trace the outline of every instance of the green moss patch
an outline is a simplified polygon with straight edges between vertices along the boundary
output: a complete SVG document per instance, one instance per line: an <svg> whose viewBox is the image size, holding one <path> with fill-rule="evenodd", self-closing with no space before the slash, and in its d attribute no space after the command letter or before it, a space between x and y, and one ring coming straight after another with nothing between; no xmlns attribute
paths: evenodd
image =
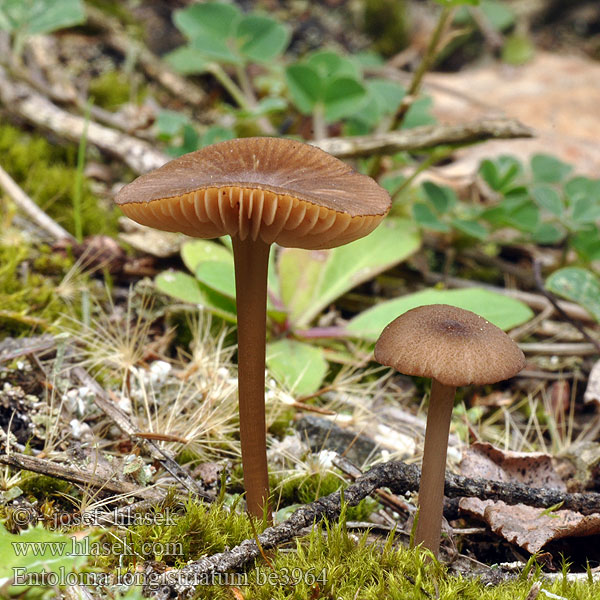
<svg viewBox="0 0 600 600"><path fill-rule="evenodd" d="M39 206L68 231L75 233L73 213L73 194L76 175L76 160L77 148L74 144L63 146L49 143L45 138L29 134L13 126L5 124L0 126L0 153L3 167L9 174ZM81 212L84 235L99 234L115 234L117 230L118 211L113 207L104 205L91 191L88 182L84 179L81 202Z"/></svg>

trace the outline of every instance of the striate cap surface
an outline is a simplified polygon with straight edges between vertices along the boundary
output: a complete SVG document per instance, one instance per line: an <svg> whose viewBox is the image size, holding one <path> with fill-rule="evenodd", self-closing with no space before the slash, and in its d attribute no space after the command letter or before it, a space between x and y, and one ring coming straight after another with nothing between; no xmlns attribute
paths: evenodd
<svg viewBox="0 0 600 600"><path fill-rule="evenodd" d="M314 249L335 247L367 235L375 228L387 213L391 205L390 195L370 177L355 172L350 166L316 147L290 139L262 137L236 139L215 144L177 158L123 187L114 200L125 214L139 223L162 230L177 231L196 237L209 238L227 235L256 239L285 246Z"/></svg>
<svg viewBox="0 0 600 600"><path fill-rule="evenodd" d="M385 327L375 346L375 359L380 363L393 368L403 374L433 378L445 385L454 386L491 384L515 376L525 365L524 355L515 342L499 328L475 313L449 305L435 304L415 308L406 312Z"/></svg>

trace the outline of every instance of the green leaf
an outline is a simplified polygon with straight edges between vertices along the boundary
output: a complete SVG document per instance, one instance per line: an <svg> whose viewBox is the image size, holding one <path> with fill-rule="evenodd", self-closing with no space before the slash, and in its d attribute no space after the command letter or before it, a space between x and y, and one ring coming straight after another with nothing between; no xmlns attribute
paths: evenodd
<svg viewBox="0 0 600 600"><path fill-rule="evenodd" d="M275 20L265 16L254 14L250 14L242 19L239 24L237 29L236 36L239 44L238 48L240 53L252 61L257 62L267 62L272 60L281 55L287 46L289 39L289 33L287 28Z"/></svg>
<svg viewBox="0 0 600 600"><path fill-rule="evenodd" d="M518 176L522 174L523 170L522 164L515 158L511 156L503 155L494 160L485 159L480 165L479 174L494 191L506 192Z"/></svg>
<svg viewBox="0 0 600 600"><path fill-rule="evenodd" d="M390 194L390 195L394 195L398 190L402 186L406 180L406 175L402 174L396 174L392 175L387 175L383 176L379 182L381 186L385 188Z"/></svg>
<svg viewBox="0 0 600 600"><path fill-rule="evenodd" d="M219 142L230 140L236 138L235 133L232 129L216 125L209 127L203 135L200 143L201 147L213 144Z"/></svg>
<svg viewBox="0 0 600 600"><path fill-rule="evenodd" d="M525 196L518 196L514 197L507 197L501 202L500 207L504 214L504 224L509 225L523 232L533 232L538 227L539 219L539 210L535 203Z"/></svg>
<svg viewBox="0 0 600 600"><path fill-rule="evenodd" d="M566 232L557 226L551 223L541 223L532 234L533 241L540 244L546 244L550 245L558 243L564 239Z"/></svg>
<svg viewBox="0 0 600 600"><path fill-rule="evenodd" d="M502 329L507 330L526 322L534 316L530 308L518 300L487 290L479 288L471 288L456 290L447 290L429 289L384 302L362 313L350 321L346 328L348 333L358 338L369 341L376 341L385 326L397 317L407 311L418 306L434 304L448 304L475 312Z"/></svg>
<svg viewBox="0 0 600 600"><path fill-rule="evenodd" d="M300 112L304 114L312 114L316 103L320 100L322 92L322 82L316 70L308 65L296 64L292 64L286 68L285 75L287 85L293 102Z"/></svg>
<svg viewBox="0 0 600 600"><path fill-rule="evenodd" d="M531 159L531 167L535 182L554 183L558 183L564 180L572 170L572 166L565 163L550 155L542 154L536 154Z"/></svg>
<svg viewBox="0 0 600 600"><path fill-rule="evenodd" d="M457 7L469 5L475 6L479 4L480 0L436 0L434 1L443 6L452 7Z"/></svg>
<svg viewBox="0 0 600 600"><path fill-rule="evenodd" d="M64 574L79 570L88 562L88 555L82 555L83 539L76 543L74 537L47 530L39 524L19 534L10 534L0 522L0 589L4 593L3 597L29 597L26 593L27 585L9 585L14 579L16 568L25 575L44 572L49 573Z"/></svg>
<svg viewBox="0 0 600 600"><path fill-rule="evenodd" d="M585 224L588 223L596 223L600 221L600 199L595 199L589 196L581 197L581 196L574 199L572 203L572 219L577 222Z"/></svg>
<svg viewBox="0 0 600 600"><path fill-rule="evenodd" d="M235 301L236 294L235 281L235 275L233 262L213 261L200 262L195 271L195 276L198 281L214 291Z"/></svg>
<svg viewBox="0 0 600 600"><path fill-rule="evenodd" d="M209 2L201 4L194 4L184 9L175 11L173 19L176 26L190 41L200 37L210 37L220 41L233 36L238 22L241 17L241 12L235 5L216 2Z"/></svg>
<svg viewBox="0 0 600 600"><path fill-rule="evenodd" d="M432 97L426 96L418 99L412 103L405 116L402 125L402 129L407 129L415 127L434 124L438 121L430 113L433 103Z"/></svg>
<svg viewBox="0 0 600 600"><path fill-rule="evenodd" d="M310 55L306 60L306 64L314 68L322 79L330 79L334 77L340 77L344 76L354 79L359 79L361 75L360 70L354 62L348 58L340 55L334 51L330 50L318 50Z"/></svg>
<svg viewBox="0 0 600 600"><path fill-rule="evenodd" d="M267 366L276 379L296 395L301 396L314 393L319 389L328 369L328 363L324 356L323 348L291 339L284 339L267 344L266 357Z"/></svg>
<svg viewBox="0 0 600 600"><path fill-rule="evenodd" d="M406 93L405 88L398 83L384 79L375 78L370 80L366 83L368 89L377 101L379 110L383 114L394 114L399 107Z"/></svg>
<svg viewBox="0 0 600 600"><path fill-rule="evenodd" d="M423 202L417 202L413 204L412 210L414 219L421 227L441 232L447 232L451 229L447 224L440 221L434 213L429 205Z"/></svg>
<svg viewBox="0 0 600 600"><path fill-rule="evenodd" d="M440 186L431 181L427 181L422 184L422 188L427 198L433 205L436 211L441 214L445 213L457 204L458 200L454 191L450 187L444 186Z"/></svg>
<svg viewBox="0 0 600 600"><path fill-rule="evenodd" d="M0 30L12 32L19 32L26 35L43 34L79 24L85 22L85 13L82 0L3 0L0 4Z"/></svg>
<svg viewBox="0 0 600 600"><path fill-rule="evenodd" d="M238 22L241 18L241 11L234 5L214 2L195 4L184 9L175 11L173 19L176 26L190 41L191 48L198 50L204 59L214 60L235 64L240 62L240 58L233 50L234 36Z"/></svg>
<svg viewBox="0 0 600 600"><path fill-rule="evenodd" d="M236 115L243 117L253 117L265 115L275 112L280 112L286 110L288 106L288 102L284 98L275 96L268 96L259 100L257 104L248 111L238 111Z"/></svg>
<svg viewBox="0 0 600 600"><path fill-rule="evenodd" d="M211 261L223 262L230 263L233 267L233 255L228 249L221 244L213 241L199 239L187 242L181 247L181 257L186 267L194 274L200 264L204 262Z"/></svg>
<svg viewBox="0 0 600 600"><path fill-rule="evenodd" d="M507 37L504 45L502 49L502 60L508 64L513 65L522 65L530 61L534 57L535 51L535 47L529 36L514 34Z"/></svg>
<svg viewBox="0 0 600 600"><path fill-rule="evenodd" d="M583 307L600 323L600 279L593 273L587 269L576 267L567 267L558 270L551 274L546 280L545 285L548 290L560 296L577 303Z"/></svg>
<svg viewBox="0 0 600 600"><path fill-rule="evenodd" d="M513 25L515 21L514 13L506 6L506 4L497 0L482 0L480 5L483 13L495 30L500 31L504 31Z"/></svg>
<svg viewBox="0 0 600 600"><path fill-rule="evenodd" d="M181 133L182 130L185 125L190 124L189 118L184 114L174 111L165 109L160 111L157 116L155 123L159 135L163 139L169 139Z"/></svg>
<svg viewBox="0 0 600 600"><path fill-rule="evenodd" d="M572 202L577 199L583 197L592 197L596 203L600 204L600 179L593 180L582 176L578 176L569 180L565 185L565 191L570 201Z"/></svg>
<svg viewBox="0 0 600 600"><path fill-rule="evenodd" d="M337 121L358 111L364 103L367 97L367 92L364 86L360 82L355 79L347 77L339 77L325 83L323 94L323 101L325 109L325 120L330 123Z"/></svg>
<svg viewBox="0 0 600 600"><path fill-rule="evenodd" d="M571 244L585 262L600 260L600 232L599 227L595 226L578 232L571 238Z"/></svg>
<svg viewBox="0 0 600 600"><path fill-rule="evenodd" d="M478 239L483 240L487 239L488 234L488 230L482 225L476 221L475 221L456 218L452 220L452 226L465 234Z"/></svg>
<svg viewBox="0 0 600 600"><path fill-rule="evenodd" d="M557 191L551 186L543 184L536 184L531 189L531 194L539 207L544 209L555 216L560 217L563 215L564 209L563 203Z"/></svg>
<svg viewBox="0 0 600 600"><path fill-rule="evenodd" d="M184 302L204 307L212 313L229 322L236 323L236 314L235 303L230 299L201 284L198 280L187 274L178 271L170 270L159 274L155 279L156 288L160 291Z"/></svg>
<svg viewBox="0 0 600 600"><path fill-rule="evenodd" d="M204 53L188 45L177 48L164 56L165 61L176 71L184 75L198 74L206 71L209 63Z"/></svg>
<svg viewBox="0 0 600 600"><path fill-rule="evenodd" d="M359 240L331 250L309 251L284 247L280 253L277 267L280 281L281 299L290 312L290 319L296 327L306 326L325 308L336 299L354 287L402 261L419 248L420 238L412 222L404 219L388 217L371 234Z"/></svg>
<svg viewBox="0 0 600 600"><path fill-rule="evenodd" d="M155 283L158 290L182 301L194 304L203 304L205 299L198 282L195 278L187 274L173 270L170 270L161 272L155 279Z"/></svg>

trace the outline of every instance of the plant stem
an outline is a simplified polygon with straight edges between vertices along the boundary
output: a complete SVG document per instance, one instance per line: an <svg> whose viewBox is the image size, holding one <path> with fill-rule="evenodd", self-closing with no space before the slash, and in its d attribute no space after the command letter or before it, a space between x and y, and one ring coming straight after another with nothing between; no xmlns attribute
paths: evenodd
<svg viewBox="0 0 600 600"><path fill-rule="evenodd" d="M447 386L433 379L426 428L424 453L422 467L422 473L419 490L419 511L418 520L414 542L415 546L422 543L423 547L428 549L437 557L439 551L442 519L447 448L451 417L456 387L452 386Z"/></svg>
<svg viewBox="0 0 600 600"><path fill-rule="evenodd" d="M238 383L240 434L242 461L247 507L250 514L260 519L266 514L270 521L270 511L268 505L269 490L266 448L265 401L264 397L265 379L266 304L268 261L270 246L260 240L254 241L249 238L243 241L236 236L233 240L235 268L238 339Z"/></svg>
<svg viewBox="0 0 600 600"><path fill-rule="evenodd" d="M92 104L91 98L86 102L84 116L84 125L82 134L78 145L77 162L77 166L74 185L73 196L73 214L75 234L77 241L81 243L83 239L82 206L83 184L83 175L85 164L85 158L87 142L87 134Z"/></svg>
<svg viewBox="0 0 600 600"><path fill-rule="evenodd" d="M211 73L221 84L232 97L239 107L245 110L250 110L251 107L244 94L240 88L220 65L216 63L210 63L207 67L207 71Z"/></svg>
<svg viewBox="0 0 600 600"><path fill-rule="evenodd" d="M407 113L420 91L424 76L431 67L437 53L440 41L448 23L454 11L453 7L445 6L440 15L435 29L431 37L425 54L413 76L410 86L390 126L390 130L395 130L400 129ZM374 178L379 177L381 170L381 156L376 156L369 170L369 175Z"/></svg>
<svg viewBox="0 0 600 600"><path fill-rule="evenodd" d="M313 135L315 140L322 140L327 138L327 128L325 120L325 108L321 102L318 102L315 106L313 112Z"/></svg>
<svg viewBox="0 0 600 600"><path fill-rule="evenodd" d="M420 91L424 76L430 69L433 63L437 53L441 38L446 28L448 22L453 12L453 7L445 6L442 11L438 20L436 27L431 37L425 54L413 76L410 86L396 116L393 130L400 127L409 108Z"/></svg>

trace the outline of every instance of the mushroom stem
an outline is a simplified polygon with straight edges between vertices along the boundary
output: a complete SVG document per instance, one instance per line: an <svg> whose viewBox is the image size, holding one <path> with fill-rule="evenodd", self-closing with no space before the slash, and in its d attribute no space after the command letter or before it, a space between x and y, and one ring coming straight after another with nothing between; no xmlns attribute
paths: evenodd
<svg viewBox="0 0 600 600"><path fill-rule="evenodd" d="M422 543L423 547L428 549L437 557L439 551L442 519L447 449L452 410L456 387L445 385L433 378L427 420L421 478L418 498L419 504L418 521L414 541L415 546Z"/></svg>
<svg viewBox="0 0 600 600"><path fill-rule="evenodd" d="M266 447L265 402L265 350L267 279L270 245L259 240L255 241L249 238L242 241L237 236L233 238L233 245L235 268L238 339L238 384L240 435L243 471L247 508L250 514L262 519L265 513L270 518L268 507L269 490Z"/></svg>

